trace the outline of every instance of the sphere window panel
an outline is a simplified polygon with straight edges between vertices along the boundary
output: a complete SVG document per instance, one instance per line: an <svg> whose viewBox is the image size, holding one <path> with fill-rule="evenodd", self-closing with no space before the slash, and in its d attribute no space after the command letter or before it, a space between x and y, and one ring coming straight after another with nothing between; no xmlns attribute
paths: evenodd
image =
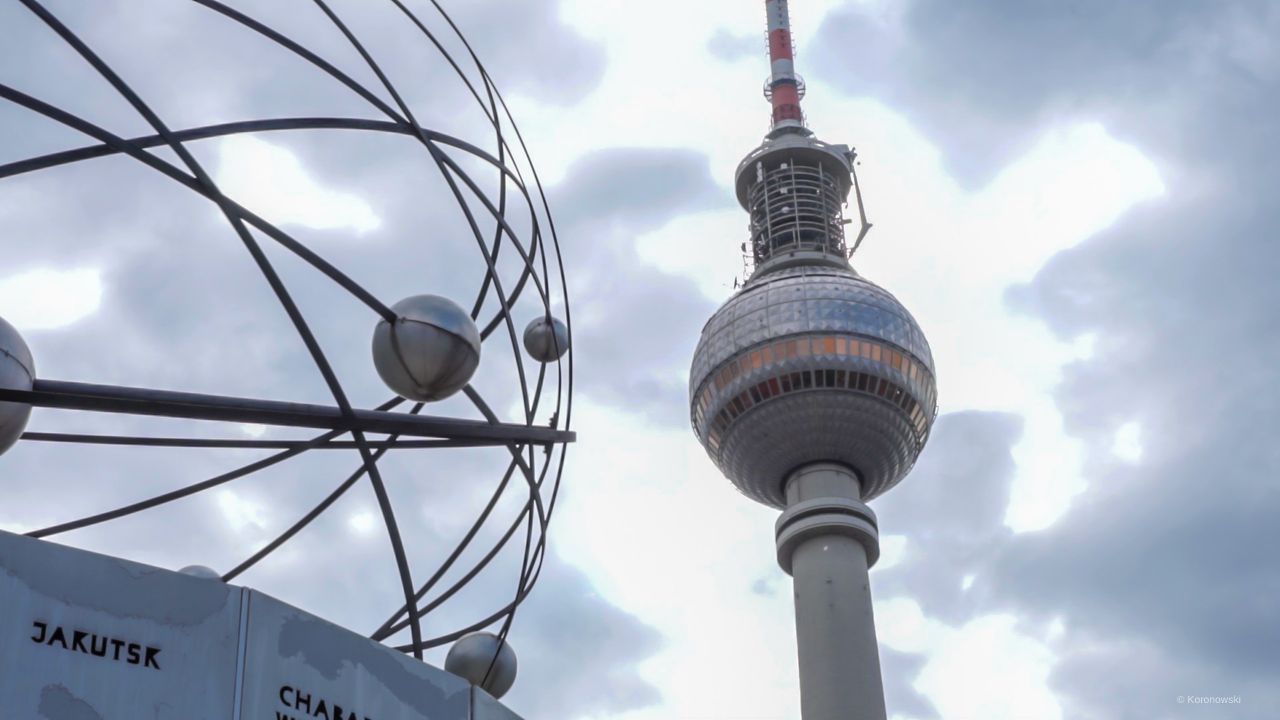
<svg viewBox="0 0 1280 720"><path fill-rule="evenodd" d="M919 402L904 388L884 378L878 378L867 374L832 370L821 370L796 373L770 378L752 386L727 402L725 407L717 417L716 426L711 432L718 437L737 418L756 406L796 391L815 388L848 389L882 398L906 412L918 434L923 436L927 416ZM922 436L918 441L923 444Z"/></svg>
<svg viewBox="0 0 1280 720"><path fill-rule="evenodd" d="M799 348L814 346L820 355L878 358L885 371L892 367L906 379L924 380L924 369L902 351L876 343L839 336L818 336L791 339L753 350L742 356L742 364L732 361L713 377L716 391L720 391L735 379L740 365L748 365L750 370L764 369L791 356L790 348L796 348L796 355L800 355ZM740 393L739 405L725 405L730 411L725 420L734 419L752 406L786 392L812 387L850 389L881 397L911 414L920 403L898 384L876 374L858 373L833 368L782 375L756 383ZM701 425L707 408L715 401L712 387L704 387L695 406L695 425ZM860 351L855 355L840 355L840 347ZM932 388L924 387L925 400L932 400Z"/></svg>

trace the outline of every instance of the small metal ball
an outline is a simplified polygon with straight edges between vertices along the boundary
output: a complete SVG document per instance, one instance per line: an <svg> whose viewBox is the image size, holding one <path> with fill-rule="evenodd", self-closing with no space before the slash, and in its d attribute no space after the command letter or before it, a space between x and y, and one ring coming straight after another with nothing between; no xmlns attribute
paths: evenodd
<svg viewBox="0 0 1280 720"><path fill-rule="evenodd" d="M0 317L0 388L30 391L33 386L35 374L33 358L28 347L16 329ZM0 455L8 450L19 438L24 431L30 416L31 408L29 404L10 402L0 402Z"/></svg>
<svg viewBox="0 0 1280 720"><path fill-rule="evenodd" d="M569 335L567 326L557 318L544 315L534 319L525 329L523 337L524 346L529 355L541 363L553 362L561 358L569 348Z"/></svg>
<svg viewBox="0 0 1280 720"><path fill-rule="evenodd" d="M179 573L203 579L221 580L221 575L217 572L209 567L198 565L190 565L179 569Z"/></svg>
<svg viewBox="0 0 1280 720"><path fill-rule="evenodd" d="M390 389L406 399L423 402L441 400L455 393L468 383L478 366L481 353L481 338L475 323L463 309L448 299L433 295L419 295L402 300L391 307L398 319L394 324L381 319L375 329L372 342L373 361L378 374Z"/></svg>
<svg viewBox="0 0 1280 720"><path fill-rule="evenodd" d="M447 671L479 686L495 698L500 698L508 692L514 683L517 671L517 659L514 651L509 644L489 632L474 632L459 638L449 650L444 666Z"/></svg>

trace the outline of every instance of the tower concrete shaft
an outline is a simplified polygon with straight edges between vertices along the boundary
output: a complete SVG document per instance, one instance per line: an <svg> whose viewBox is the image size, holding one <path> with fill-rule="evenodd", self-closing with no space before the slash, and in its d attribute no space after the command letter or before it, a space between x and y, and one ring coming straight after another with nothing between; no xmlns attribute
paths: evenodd
<svg viewBox="0 0 1280 720"><path fill-rule="evenodd" d="M844 466L818 462L795 471L786 481L787 508L777 522L778 564L793 577L803 720L884 720L886 716L868 573L879 555L878 532L875 514L860 499L860 486L854 473Z"/></svg>

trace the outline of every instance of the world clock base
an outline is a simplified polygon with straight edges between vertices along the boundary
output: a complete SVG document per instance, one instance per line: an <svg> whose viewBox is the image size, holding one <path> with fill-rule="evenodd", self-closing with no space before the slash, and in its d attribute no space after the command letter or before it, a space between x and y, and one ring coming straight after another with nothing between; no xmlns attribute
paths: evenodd
<svg viewBox="0 0 1280 720"><path fill-rule="evenodd" d="M458 677L253 590L0 531L0 704L6 716L50 720L411 720L521 720L502 704Z"/></svg>

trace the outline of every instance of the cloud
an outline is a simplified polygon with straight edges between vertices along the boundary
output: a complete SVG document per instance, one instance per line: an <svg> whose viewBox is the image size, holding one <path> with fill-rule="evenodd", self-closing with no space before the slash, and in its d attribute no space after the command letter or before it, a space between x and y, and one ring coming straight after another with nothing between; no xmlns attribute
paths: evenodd
<svg viewBox="0 0 1280 720"><path fill-rule="evenodd" d="M688 150L618 149L588 155L570 169L565 181L554 191L559 220L577 271L571 285L576 306L574 333L576 347L592 362L581 365L582 390L597 400L653 415L671 423L685 423L688 361L702 325L715 307L690 280L670 275L643 261L636 238L660 228L681 214L724 207L730 200L712 180L705 158Z"/></svg>
<svg viewBox="0 0 1280 720"><path fill-rule="evenodd" d="M458 3L450 11L456 13L457 21L473 40L478 54L488 66L493 77L504 79L504 91L524 93L543 98L560 105L572 105L594 90L604 75L604 53L601 45L573 32L560 16L560 3L555 0L537 0L533 2L510 3L499 0L486 0L478 3Z"/></svg>
<svg viewBox="0 0 1280 720"><path fill-rule="evenodd" d="M720 28L712 36L707 45L708 51L717 58L726 62L730 62L746 58L757 58L765 46L760 36L753 34L736 35L725 28Z"/></svg>
<svg viewBox="0 0 1280 720"><path fill-rule="evenodd" d="M94 313L99 307L103 292L101 274L97 269L89 268L62 271L43 268L39 268L0 278L0 314L21 331L44 330L58 328L74 323Z"/></svg>
<svg viewBox="0 0 1280 720"><path fill-rule="evenodd" d="M226 193L257 214L273 219L279 226L300 225L317 229L352 229L358 235L377 229L381 222L367 202L359 196L326 190L313 181L294 154L287 150L250 136L225 138L219 145L219 164L215 179Z"/></svg>
<svg viewBox="0 0 1280 720"><path fill-rule="evenodd" d="M1068 117L1096 120L1158 162L1165 185L1164 201L1131 211L1075 248L1062 251L1006 296L1010 307L1066 338L1092 334L1094 351L1067 364L1054 395L1066 432L1080 443L1086 490L1059 521L1043 530L1004 538L977 557L969 618L993 611L1014 612L1026 622L1063 622L1050 681L1069 718L1134 718L1173 714L1177 695L1242 695L1239 717L1266 717L1280 700L1269 683L1280 657L1261 639L1280 624L1274 604L1260 600L1280 586L1280 572L1264 550L1280 541L1273 518L1280 509L1262 479L1276 476L1280 461L1264 431L1280 423L1280 408L1266 391L1274 371L1259 359L1280 354L1275 314L1280 251L1266 241L1280 217L1263 190L1280 180L1266 156L1278 139L1270 118L1280 105L1280 55L1262 39L1280 28L1276 8L1257 3L1129 5L1008 5L919 2L879 14L848 5L823 27L820 48L829 81L851 92L869 92L904 109L939 145L949 167L970 182L981 183L1045 127ZM1223 349L1235 359L1224 373Z"/></svg>
<svg viewBox="0 0 1280 720"><path fill-rule="evenodd" d="M662 645L661 635L653 628L601 598L584 572L570 566L553 553L543 582L555 590L539 592L522 610L512 642L519 653L521 678L510 700L527 717L609 717L653 706L662 700L661 690L639 674L639 663L652 656Z"/></svg>
<svg viewBox="0 0 1280 720"><path fill-rule="evenodd" d="M909 595L928 613L954 622L972 614L972 601L962 587L964 576L984 569L984 560L1013 533L1002 523L1016 466L1011 451L1019 439L1022 424L1018 415L972 411L943 415L937 420L930 441L912 473L901 484L875 503L882 532L906 538L901 561L889 567L877 569L875 584L877 596Z"/></svg>

